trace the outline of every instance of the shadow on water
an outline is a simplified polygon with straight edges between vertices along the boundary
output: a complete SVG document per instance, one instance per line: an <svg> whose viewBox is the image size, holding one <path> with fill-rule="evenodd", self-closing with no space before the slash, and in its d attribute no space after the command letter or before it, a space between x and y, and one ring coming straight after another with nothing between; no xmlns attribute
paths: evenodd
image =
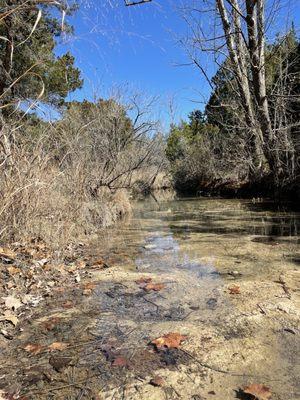
<svg viewBox="0 0 300 400"><path fill-rule="evenodd" d="M266 202L254 203L250 201L240 200L225 200L200 198L196 199L185 198L180 200L163 202L159 204L159 217L168 227L174 235L188 234L192 232L197 233L210 233L220 235L246 235L279 237L289 237L298 236L300 231L300 212L291 211L285 206L280 207L279 205L271 202ZM153 219L153 213L149 212L144 212L143 219Z"/></svg>

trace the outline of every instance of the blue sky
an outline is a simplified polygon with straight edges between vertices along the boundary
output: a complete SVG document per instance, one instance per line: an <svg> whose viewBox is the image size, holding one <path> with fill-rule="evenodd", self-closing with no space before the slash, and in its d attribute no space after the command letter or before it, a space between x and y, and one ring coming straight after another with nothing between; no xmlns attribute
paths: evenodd
<svg viewBox="0 0 300 400"><path fill-rule="evenodd" d="M69 95L69 100L93 99L95 97L105 97L109 96L111 89L120 87L123 92L140 92L147 96L160 96L154 111L164 122L166 128L170 122L169 105L171 99L174 107L176 120L183 118L191 111L196 108L202 109L211 89L199 70L194 67L176 65L190 62L183 48L178 44L178 40L186 35L188 27L174 6L182 1L166 0L154 0L147 4L131 7L124 7L124 0L81 0L83 4L78 12L68 20L75 27L75 35L57 49L58 54L69 50L76 56L76 64L82 71L82 75L85 81L84 88ZM273 24L273 30L277 32L284 28L281 21L277 26ZM210 74L214 72L213 65L204 59ZM295 9L292 8L293 18L297 17ZM204 15L202 24L209 24ZM295 0L299 4L300 0Z"/></svg>
<svg viewBox="0 0 300 400"><path fill-rule="evenodd" d="M173 103L177 120L185 116L195 108L202 108L203 96L208 97L209 89L199 71L192 67L175 65L189 62L185 52L176 41L186 33L186 25L170 1L164 0L133 7L124 7L124 0L110 0L114 4L109 7L109 0L88 0L89 4L84 6L68 21L75 27L75 36L66 43L58 47L58 54L70 49L75 56L77 65L82 71L82 75L85 81L84 88L69 95L69 100L86 98L91 99L95 96L108 96L112 87L121 87L122 91L140 92L148 96L159 96L156 107L156 113L168 123L170 119L169 110L169 102Z"/></svg>

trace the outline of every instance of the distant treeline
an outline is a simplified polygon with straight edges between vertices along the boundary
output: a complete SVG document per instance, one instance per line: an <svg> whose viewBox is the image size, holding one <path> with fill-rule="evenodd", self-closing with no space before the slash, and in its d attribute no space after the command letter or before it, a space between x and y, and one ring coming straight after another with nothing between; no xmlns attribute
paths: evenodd
<svg viewBox="0 0 300 400"><path fill-rule="evenodd" d="M265 78L271 136L263 135L259 144L256 135L262 129L263 123L253 127L245 110L239 84L230 57L225 60L212 80L213 90L204 111L196 110L189 114L189 119L171 127L167 143L167 156L170 162L174 183L178 190L184 192L220 193L229 194L287 196L296 200L300 198L300 43L293 27L288 34L277 39L275 43L266 45L265 52ZM251 100L254 109L260 108L254 94L255 88L250 89ZM254 79L249 60L247 70L251 83ZM259 111L258 119L262 117Z"/></svg>

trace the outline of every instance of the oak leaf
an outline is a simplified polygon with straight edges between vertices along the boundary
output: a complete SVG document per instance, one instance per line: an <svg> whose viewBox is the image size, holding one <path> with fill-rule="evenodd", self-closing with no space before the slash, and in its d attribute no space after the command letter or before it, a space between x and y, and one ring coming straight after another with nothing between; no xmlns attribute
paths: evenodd
<svg viewBox="0 0 300 400"><path fill-rule="evenodd" d="M74 303L72 301L68 300L62 304L62 307L66 309L70 309L70 308L74 307Z"/></svg>
<svg viewBox="0 0 300 400"><path fill-rule="evenodd" d="M109 268L109 267L103 259L98 259L100 260L97 260L91 263L91 268L95 268L96 270L96 268L105 269Z"/></svg>
<svg viewBox="0 0 300 400"><path fill-rule="evenodd" d="M89 283L85 283L83 286L84 289L87 290L94 290L96 288L96 284L92 282L87 282Z"/></svg>
<svg viewBox="0 0 300 400"><path fill-rule="evenodd" d="M11 314L11 312L7 310L8 311L5 311L3 316L0 316L0 321L6 321L11 322L15 327L19 321L17 317L13 314Z"/></svg>
<svg viewBox="0 0 300 400"><path fill-rule="evenodd" d="M43 323L44 328L49 331L52 331L57 325L57 324L61 322L61 318L57 317L53 317L48 320L44 322Z"/></svg>
<svg viewBox="0 0 300 400"><path fill-rule="evenodd" d="M143 286L151 282L152 280L152 278L148 277L142 277L135 281L136 284L140 286Z"/></svg>
<svg viewBox="0 0 300 400"><path fill-rule="evenodd" d="M179 348L182 342L187 339L187 335L182 335L179 333L169 333L151 341L151 345L152 343L157 349L170 348Z"/></svg>
<svg viewBox="0 0 300 400"><path fill-rule="evenodd" d="M272 394L270 390L267 386L260 384L252 384L250 385L245 387L243 390L244 393L247 394L251 395L254 399L261 400L268 400L271 398Z"/></svg>
<svg viewBox="0 0 300 400"><path fill-rule="evenodd" d="M143 287L143 290L147 291L145 292L155 291L159 291L165 288L165 285L162 283L149 283L147 284Z"/></svg>
<svg viewBox="0 0 300 400"><path fill-rule="evenodd" d="M65 350L69 345L68 343L59 342L56 342L52 343L52 344L48 346L49 351L57 351L55 350L61 351Z"/></svg>
<svg viewBox="0 0 300 400"><path fill-rule="evenodd" d="M232 294L240 294L240 287L238 286L233 286L229 288L229 293Z"/></svg>
<svg viewBox="0 0 300 400"><path fill-rule="evenodd" d="M128 367L129 365L129 361L124 357L120 356L118 357L117 357L113 360L111 365L114 367Z"/></svg>
<svg viewBox="0 0 300 400"><path fill-rule="evenodd" d="M5 305L7 308L16 310L20 307L22 306L21 301L17 298L13 296L8 296L4 298L5 300Z"/></svg>
<svg viewBox="0 0 300 400"><path fill-rule="evenodd" d="M58 372L60 372L66 367L73 363L71 362L73 361L71 357L52 356L51 356L49 360L49 364Z"/></svg>
<svg viewBox="0 0 300 400"><path fill-rule="evenodd" d="M31 353L35 355L39 354L42 351L43 347L41 345L37 344L27 344L24 348L24 350Z"/></svg>
<svg viewBox="0 0 300 400"><path fill-rule="evenodd" d="M80 261L77 263L77 267L81 269L86 268L86 262L82 261Z"/></svg>
<svg viewBox="0 0 300 400"><path fill-rule="evenodd" d="M13 266L9 266L7 269L7 270L9 274L10 275L12 276L21 272L20 268Z"/></svg>
<svg viewBox="0 0 300 400"><path fill-rule="evenodd" d="M165 385L165 382L163 378L159 376L156 376L152 378L149 383L153 386L157 387L161 387Z"/></svg>
<svg viewBox="0 0 300 400"><path fill-rule="evenodd" d="M0 247L0 257L2 257L6 259L14 260L16 257L16 253L13 251L7 248Z"/></svg>

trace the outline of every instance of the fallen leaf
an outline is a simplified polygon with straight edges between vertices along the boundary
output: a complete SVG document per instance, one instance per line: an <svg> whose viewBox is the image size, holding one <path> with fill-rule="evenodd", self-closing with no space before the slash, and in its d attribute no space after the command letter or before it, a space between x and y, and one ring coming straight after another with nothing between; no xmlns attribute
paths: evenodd
<svg viewBox="0 0 300 400"><path fill-rule="evenodd" d="M11 311L6 310L8 311L5 311L3 316L0 316L0 321L7 321L11 322L15 327L19 321L17 317L13 314L9 312Z"/></svg>
<svg viewBox="0 0 300 400"><path fill-rule="evenodd" d="M58 372L59 372L64 368L70 365L72 361L72 358L68 357L64 357L52 356L49 360L50 365Z"/></svg>
<svg viewBox="0 0 300 400"><path fill-rule="evenodd" d="M151 379L149 383L153 386L157 387L161 387L165 385L165 382L163 378L159 376L155 376L155 377Z"/></svg>
<svg viewBox="0 0 300 400"><path fill-rule="evenodd" d="M47 258L43 258L43 259L36 261L35 266L40 267L42 267L46 265L49 261L49 259Z"/></svg>
<svg viewBox="0 0 300 400"><path fill-rule="evenodd" d="M146 284L151 282L152 280L152 278L148 277L143 277L139 278L139 279L135 281L135 283L141 286L142 285L146 285Z"/></svg>
<svg viewBox="0 0 300 400"><path fill-rule="evenodd" d="M10 289L11 289L16 286L14 282L10 281L7 283L7 288Z"/></svg>
<svg viewBox="0 0 300 400"><path fill-rule="evenodd" d="M2 390L0 390L0 400L7 400L6 393Z"/></svg>
<svg viewBox="0 0 300 400"><path fill-rule="evenodd" d="M89 282L85 284L84 283L83 288L86 290L94 290L96 288L96 284L92 282Z"/></svg>
<svg viewBox="0 0 300 400"><path fill-rule="evenodd" d="M100 260L97 260L91 263L91 268L96 268L105 269L110 267L105 263L103 259L98 259Z"/></svg>
<svg viewBox="0 0 300 400"><path fill-rule="evenodd" d="M128 367L129 365L129 361L124 357L120 356L118 357L117 357L113 360L111 365L114 367Z"/></svg>
<svg viewBox="0 0 300 400"><path fill-rule="evenodd" d="M42 324L46 330L51 331L54 329L61 320L61 318L57 317L53 317L48 320L42 323L44 324Z"/></svg>
<svg viewBox="0 0 300 400"><path fill-rule="evenodd" d="M243 390L243 392L246 394L250 394L254 399L261 400L267 400L271 398L272 394L270 390L267 386L260 384L252 384L248 386L246 386Z"/></svg>
<svg viewBox="0 0 300 400"><path fill-rule="evenodd" d="M41 345L37 344L27 344L24 348L24 350L31 353L35 355L39 354L42 351L43 347Z"/></svg>
<svg viewBox="0 0 300 400"><path fill-rule="evenodd" d="M16 253L13 251L7 248L0 247L0 257L6 258L7 259L14 260L16 257Z"/></svg>
<svg viewBox="0 0 300 400"><path fill-rule="evenodd" d="M77 272L78 267L76 265L72 264L73 265L69 265L67 266L68 272L71 274L75 274L73 273Z"/></svg>
<svg viewBox="0 0 300 400"><path fill-rule="evenodd" d="M12 276L17 274L21 272L21 269L14 266L10 266L6 268L8 269L7 270L9 274L10 275Z"/></svg>
<svg viewBox="0 0 300 400"><path fill-rule="evenodd" d="M68 309L72 308L74 305L72 301L69 300L64 303L62 305L63 308Z"/></svg>
<svg viewBox="0 0 300 400"><path fill-rule="evenodd" d="M92 290L88 289L84 289L82 293L83 295L88 296L92 294Z"/></svg>
<svg viewBox="0 0 300 400"><path fill-rule="evenodd" d="M7 308L17 310L22 305L20 300L17 298L13 296L9 296L2 298L5 299L5 305Z"/></svg>
<svg viewBox="0 0 300 400"><path fill-rule="evenodd" d="M81 269L85 268L86 267L86 263L84 261L80 261L77 263L77 267Z"/></svg>
<svg viewBox="0 0 300 400"><path fill-rule="evenodd" d="M169 333L162 336L150 342L158 349L167 348L179 348L182 341L186 340L187 336L179 334L180 333Z"/></svg>
<svg viewBox="0 0 300 400"><path fill-rule="evenodd" d="M48 346L49 351L57 351L55 350L61 351L65 350L69 345L68 343L59 342L56 342L52 343L52 344Z"/></svg>
<svg viewBox="0 0 300 400"><path fill-rule="evenodd" d="M240 294L240 287L238 286L233 286L229 288L229 293L232 294Z"/></svg>
<svg viewBox="0 0 300 400"><path fill-rule="evenodd" d="M154 249L158 248L157 247L156 245L152 244L147 244L143 246L145 247L144 248L149 250Z"/></svg>
<svg viewBox="0 0 300 400"><path fill-rule="evenodd" d="M150 292L151 290L154 291L159 291L165 288L165 285L161 283L150 283L146 284L143 288L146 292Z"/></svg>
<svg viewBox="0 0 300 400"><path fill-rule="evenodd" d="M8 333L5 329L1 329L0 332L5 338L9 340L13 340L13 336ZM1 400L1 396L0 399Z"/></svg>
<svg viewBox="0 0 300 400"><path fill-rule="evenodd" d="M43 296L34 296L30 294L25 294L22 298L21 300L23 304L32 305L34 307L36 307L43 298L41 297Z"/></svg>

